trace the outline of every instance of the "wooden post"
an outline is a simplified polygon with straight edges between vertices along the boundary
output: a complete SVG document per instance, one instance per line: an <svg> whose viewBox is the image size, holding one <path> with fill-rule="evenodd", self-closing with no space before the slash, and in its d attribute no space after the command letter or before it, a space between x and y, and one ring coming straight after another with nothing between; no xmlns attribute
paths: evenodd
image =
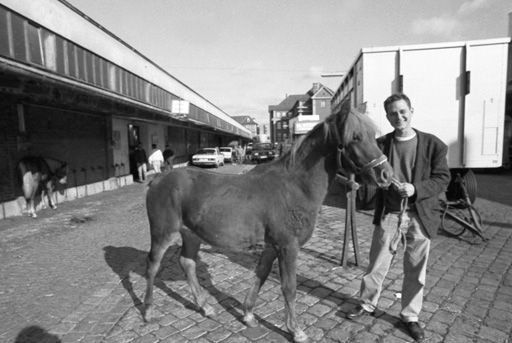
<svg viewBox="0 0 512 343"><path fill-rule="evenodd" d="M355 260L355 265L358 266L359 264L359 250L357 234L357 228L355 215L356 205L356 197L357 191L348 185L345 185L346 191L347 203L345 223L344 239L343 246L341 261L341 266L346 267L348 258L347 258L349 242L349 232L351 233L351 237L353 245L354 256ZM355 182L355 174L350 174L350 180L352 183Z"/></svg>

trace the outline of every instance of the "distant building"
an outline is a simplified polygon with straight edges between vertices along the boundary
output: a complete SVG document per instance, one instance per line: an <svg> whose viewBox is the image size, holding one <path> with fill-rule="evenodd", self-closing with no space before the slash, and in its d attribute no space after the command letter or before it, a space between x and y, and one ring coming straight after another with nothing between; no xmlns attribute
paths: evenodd
<svg viewBox="0 0 512 343"><path fill-rule="evenodd" d="M280 104L269 106L270 128L271 141L274 143L292 143L298 136L303 135L313 128L316 124L328 117L331 113L331 107L330 102L335 92L320 83L313 83L312 87L307 93L287 96Z"/></svg>
<svg viewBox="0 0 512 343"><path fill-rule="evenodd" d="M239 123L251 132L251 136L254 137L258 135L259 133L259 125L255 120L255 119L247 115L244 115L240 116L232 116L231 118L238 122Z"/></svg>

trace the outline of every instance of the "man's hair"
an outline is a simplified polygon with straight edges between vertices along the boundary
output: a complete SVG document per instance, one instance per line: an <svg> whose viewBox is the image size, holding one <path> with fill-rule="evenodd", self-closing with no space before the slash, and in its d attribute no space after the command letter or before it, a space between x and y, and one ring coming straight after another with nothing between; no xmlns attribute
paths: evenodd
<svg viewBox="0 0 512 343"><path fill-rule="evenodd" d="M157 145L156 144L152 144L152 147L153 149L157 147Z"/></svg>
<svg viewBox="0 0 512 343"><path fill-rule="evenodd" d="M395 93L388 97L384 102L384 108L387 114L387 108L393 103L397 101L404 100L407 104L410 109L411 107L411 102L408 96L402 93Z"/></svg>

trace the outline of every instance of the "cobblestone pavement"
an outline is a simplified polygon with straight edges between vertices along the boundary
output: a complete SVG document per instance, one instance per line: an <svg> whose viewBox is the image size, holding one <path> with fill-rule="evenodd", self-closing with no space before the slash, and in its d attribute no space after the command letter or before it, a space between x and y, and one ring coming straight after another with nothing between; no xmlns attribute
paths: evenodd
<svg viewBox="0 0 512 343"><path fill-rule="evenodd" d="M155 286L155 320L145 324L141 317L141 305L145 284L143 277L146 253L149 247L149 235L143 200L146 185L135 184L119 190L99 194L60 205L58 211L44 210L36 221L28 217L8 219L0 222L0 315L0 342L174 342L290 342L291 338L284 326L284 307L276 265L261 292L254 311L260 323L258 328L248 328L241 322L243 302L258 255L247 253L226 253L204 244L197 270L200 281L209 293L209 303L218 311L215 316L204 318L195 307L183 273L177 264L178 247L170 247ZM512 193L512 175L478 175L479 186L484 188L485 198L478 198L476 205L482 215L489 241L477 244L470 237L452 238L441 235L433 241L427 279L424 308L420 321L425 325L427 342L512 342L512 201L500 196L493 200L492 186L498 194ZM370 212L358 212L356 216L362 262L357 266L350 259L348 268L339 267L345 214L343 209L324 205L321 210L314 235L301 251L298 262L298 284L297 305L300 321L312 342L411 342L399 320L402 261L399 253L386 279L377 315L354 321L345 320L345 313L355 305L361 277L366 266L372 228Z"/></svg>

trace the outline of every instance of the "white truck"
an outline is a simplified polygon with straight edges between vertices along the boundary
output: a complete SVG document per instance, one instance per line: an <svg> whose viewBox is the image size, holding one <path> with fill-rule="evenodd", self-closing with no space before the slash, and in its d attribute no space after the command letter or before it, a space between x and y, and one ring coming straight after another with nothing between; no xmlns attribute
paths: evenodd
<svg viewBox="0 0 512 343"><path fill-rule="evenodd" d="M476 181L470 168L493 168L502 166L505 123L505 103L507 92L507 68L509 61L510 38L429 44L371 48L362 49L336 91L331 103L333 113L340 111L343 106L357 108L371 117L376 124L380 135L393 130L386 118L383 102L391 93L402 92L410 97L414 111L413 126L421 130L435 134L449 146L448 163L453 172L462 173L471 199L474 200L476 191Z"/></svg>

